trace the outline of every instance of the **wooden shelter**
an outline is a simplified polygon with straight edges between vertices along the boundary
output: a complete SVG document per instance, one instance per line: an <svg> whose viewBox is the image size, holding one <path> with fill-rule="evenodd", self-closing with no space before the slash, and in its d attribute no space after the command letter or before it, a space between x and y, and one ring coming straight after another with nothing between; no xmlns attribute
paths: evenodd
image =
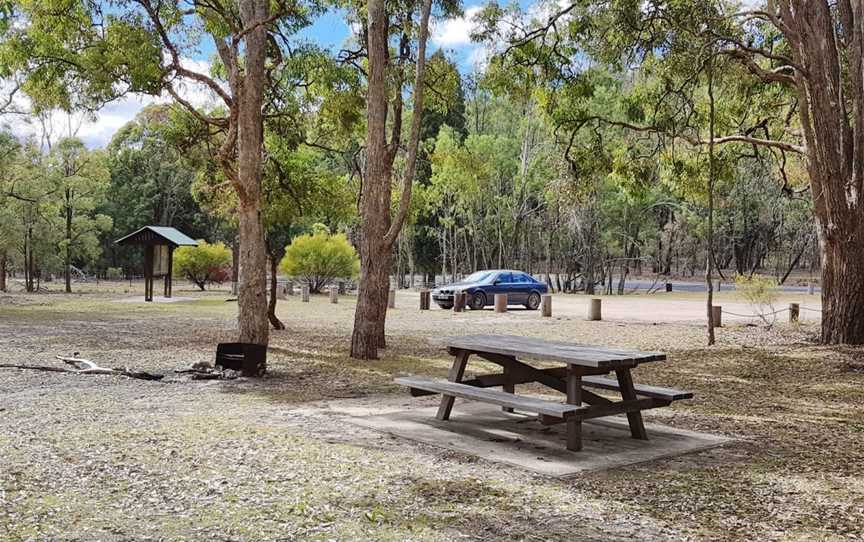
<svg viewBox="0 0 864 542"><path fill-rule="evenodd" d="M119 245L144 245L145 301L149 302L153 300L153 282L155 277L164 277L164 297L171 298L172 289L173 251L179 246L197 246L198 242L172 227L156 226L144 226L138 230L119 239L115 243Z"/></svg>

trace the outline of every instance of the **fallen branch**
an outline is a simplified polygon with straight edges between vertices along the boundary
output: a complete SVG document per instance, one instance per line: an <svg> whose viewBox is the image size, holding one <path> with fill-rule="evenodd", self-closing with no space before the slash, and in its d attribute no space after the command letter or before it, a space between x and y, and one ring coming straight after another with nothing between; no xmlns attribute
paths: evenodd
<svg viewBox="0 0 864 542"><path fill-rule="evenodd" d="M46 366L22 364L0 364L0 368L10 368L28 370L34 370L48 372L58 372L84 375L99 374L125 376L130 378L153 381L162 379L165 375L152 373L132 371L125 368L117 368L113 369L102 367L89 360L71 357L57 356L56 358L74 367L74 369L70 369L59 367Z"/></svg>
<svg viewBox="0 0 864 542"><path fill-rule="evenodd" d="M126 368L105 368L87 359L72 357L56 356L56 358L76 368L75 373L80 374L100 374L125 376L131 378L146 380L161 380L165 375L145 372L131 371Z"/></svg>

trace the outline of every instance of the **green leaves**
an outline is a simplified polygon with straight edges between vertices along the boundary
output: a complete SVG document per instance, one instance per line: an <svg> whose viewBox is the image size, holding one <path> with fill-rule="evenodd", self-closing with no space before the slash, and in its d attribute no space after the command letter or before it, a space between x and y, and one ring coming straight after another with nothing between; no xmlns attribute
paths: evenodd
<svg viewBox="0 0 864 542"><path fill-rule="evenodd" d="M317 292L324 286L330 283L337 278L354 278L359 272L360 264L358 256L344 234L331 235L326 227L313 227L314 233L296 237L287 248L279 267L282 272L289 276L305 280L310 286L311 292Z"/></svg>

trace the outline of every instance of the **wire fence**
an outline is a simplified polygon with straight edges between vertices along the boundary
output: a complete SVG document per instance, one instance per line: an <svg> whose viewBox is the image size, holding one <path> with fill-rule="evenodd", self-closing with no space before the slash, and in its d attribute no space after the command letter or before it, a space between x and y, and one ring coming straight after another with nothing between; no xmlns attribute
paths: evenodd
<svg viewBox="0 0 864 542"><path fill-rule="evenodd" d="M760 319L766 317L784 313L790 311L790 308L786 308L778 309L773 311L756 314L745 314L737 313L723 309L721 309L722 314L746 318ZM802 306L798 305L798 309L801 310L822 313L821 309Z"/></svg>

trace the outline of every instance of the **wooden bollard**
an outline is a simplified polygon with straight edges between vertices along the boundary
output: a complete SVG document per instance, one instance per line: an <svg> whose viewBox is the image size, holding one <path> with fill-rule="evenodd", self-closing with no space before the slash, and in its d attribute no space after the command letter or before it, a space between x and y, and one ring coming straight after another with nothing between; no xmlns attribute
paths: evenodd
<svg viewBox="0 0 864 542"><path fill-rule="evenodd" d="M503 313L507 312L507 294L494 294L494 307L496 313Z"/></svg>
<svg viewBox="0 0 864 542"><path fill-rule="evenodd" d="M552 317L552 295L546 294L541 296L541 317Z"/></svg>
<svg viewBox="0 0 864 542"><path fill-rule="evenodd" d="M789 319L790 323L795 324L799 322L800 312L800 305L797 303L791 303L789 306Z"/></svg>
<svg viewBox="0 0 864 542"><path fill-rule="evenodd" d="M396 307L396 291L394 290L389 290L388 295L388 308L393 309Z"/></svg>
<svg viewBox="0 0 864 542"><path fill-rule="evenodd" d="M301 290L302 302L309 302L310 296L309 286L307 284L306 286L302 286Z"/></svg>
<svg viewBox="0 0 864 542"><path fill-rule="evenodd" d="M420 310L429 310L430 306L430 291L427 289L422 289L420 292Z"/></svg>
<svg viewBox="0 0 864 542"><path fill-rule="evenodd" d="M599 321L602 319L601 308L601 299L597 298L592 298L589 302L587 319L590 321Z"/></svg>
<svg viewBox="0 0 864 542"><path fill-rule="evenodd" d="M329 289L329 295L330 303L335 304L339 303L338 302L338 288L332 285Z"/></svg>
<svg viewBox="0 0 864 542"><path fill-rule="evenodd" d="M716 283L716 291L719 292L721 291L722 282L718 279Z"/></svg>
<svg viewBox="0 0 864 542"><path fill-rule="evenodd" d="M341 295L345 295L346 293L346 285L345 281L339 281L338 284L338 294Z"/></svg>
<svg viewBox="0 0 864 542"><path fill-rule="evenodd" d="M294 286L293 282L289 281L286 285L286 292L288 296L293 296L294 294Z"/></svg>
<svg viewBox="0 0 864 542"><path fill-rule="evenodd" d="M712 306L712 317L713 323L715 328L722 327L722 306Z"/></svg>
<svg viewBox="0 0 864 542"><path fill-rule="evenodd" d="M813 283L809 283L808 286L808 294L810 295L814 295L815 290L814 285Z"/></svg>
<svg viewBox="0 0 864 542"><path fill-rule="evenodd" d="M465 293L461 291L456 291L458 292L454 292L453 303L453 308L454 312L463 312L465 305Z"/></svg>

